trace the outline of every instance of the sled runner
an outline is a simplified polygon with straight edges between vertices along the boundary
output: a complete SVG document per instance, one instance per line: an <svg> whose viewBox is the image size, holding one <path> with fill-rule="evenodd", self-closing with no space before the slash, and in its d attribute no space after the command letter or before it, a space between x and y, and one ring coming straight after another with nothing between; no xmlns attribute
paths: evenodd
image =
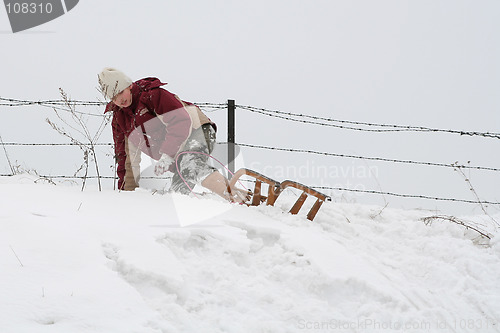
<svg viewBox="0 0 500 333"><path fill-rule="evenodd" d="M233 176L229 184L229 191L238 191L244 193L245 191L236 187L236 184L239 180L241 176L249 176L255 179L255 185L253 190L248 190L245 202L244 203L249 206L257 206L263 203L273 206L281 193L287 188L291 187L302 191L302 193L289 212L294 215L298 213L309 196L315 197L316 201L307 214L307 218L312 221L325 201L331 201L332 198L307 186L294 181L288 180L281 182L279 182L252 170L244 168L237 171ZM267 195L261 194L263 182L268 185Z"/></svg>

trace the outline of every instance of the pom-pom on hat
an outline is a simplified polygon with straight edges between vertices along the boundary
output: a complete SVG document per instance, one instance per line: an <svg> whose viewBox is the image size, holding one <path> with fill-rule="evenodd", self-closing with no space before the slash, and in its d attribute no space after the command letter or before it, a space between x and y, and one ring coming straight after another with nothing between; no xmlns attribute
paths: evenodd
<svg viewBox="0 0 500 333"><path fill-rule="evenodd" d="M111 100L117 95L127 88L133 83L131 79L122 72L115 68L107 67L102 70L100 74L98 74L98 79L101 91L103 95Z"/></svg>

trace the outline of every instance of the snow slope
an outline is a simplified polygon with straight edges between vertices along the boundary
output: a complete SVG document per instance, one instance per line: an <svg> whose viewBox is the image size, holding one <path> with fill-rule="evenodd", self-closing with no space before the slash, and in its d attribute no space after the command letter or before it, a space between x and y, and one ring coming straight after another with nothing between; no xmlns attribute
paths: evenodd
<svg viewBox="0 0 500 333"><path fill-rule="evenodd" d="M37 332L75 333L80 332L146 333L175 332L380 332L393 331L416 332L500 332L500 243L493 227L488 230L495 235L488 246L477 245L477 237L458 225L441 221L426 226L420 219L432 212L394 210L381 207L350 204L325 203L314 222L285 213L280 207L247 207L228 204L209 198L199 199L175 195L154 195L144 189L132 193L88 190L81 192L78 186L42 184L29 175L0 178L0 331L8 333ZM194 215L210 210L211 218L182 227L181 215ZM475 223L482 222L487 229L491 224L476 217ZM279 203L283 208L290 203L286 201Z"/></svg>

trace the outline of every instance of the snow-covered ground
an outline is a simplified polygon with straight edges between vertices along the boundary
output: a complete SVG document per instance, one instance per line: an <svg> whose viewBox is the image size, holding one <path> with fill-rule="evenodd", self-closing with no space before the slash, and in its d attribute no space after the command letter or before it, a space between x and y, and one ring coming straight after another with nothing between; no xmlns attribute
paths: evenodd
<svg viewBox="0 0 500 333"><path fill-rule="evenodd" d="M314 222L286 213L287 199L280 203L280 207L249 207L227 204L211 198L200 199L170 194L158 195L142 189L132 193L86 189L83 193L78 186L35 183L36 178L28 175L0 178L0 331L8 333L41 332L73 333L82 332L144 333L177 332L380 332L393 331L416 332L500 332L500 244L498 234L487 219L470 217L494 235L488 246L475 234L456 224L440 221L427 225L420 220L433 212L399 210L353 204L325 203ZM210 217L193 224L183 223L185 214Z"/></svg>

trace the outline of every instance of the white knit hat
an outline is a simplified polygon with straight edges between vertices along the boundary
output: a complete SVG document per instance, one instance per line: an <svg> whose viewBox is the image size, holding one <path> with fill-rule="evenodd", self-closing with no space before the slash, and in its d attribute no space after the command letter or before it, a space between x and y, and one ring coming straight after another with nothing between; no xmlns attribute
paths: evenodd
<svg viewBox="0 0 500 333"><path fill-rule="evenodd" d="M98 79L101 90L104 96L112 100L114 97L127 88L133 83L131 79L122 72L114 68L107 67L102 70L100 74L98 74Z"/></svg>

